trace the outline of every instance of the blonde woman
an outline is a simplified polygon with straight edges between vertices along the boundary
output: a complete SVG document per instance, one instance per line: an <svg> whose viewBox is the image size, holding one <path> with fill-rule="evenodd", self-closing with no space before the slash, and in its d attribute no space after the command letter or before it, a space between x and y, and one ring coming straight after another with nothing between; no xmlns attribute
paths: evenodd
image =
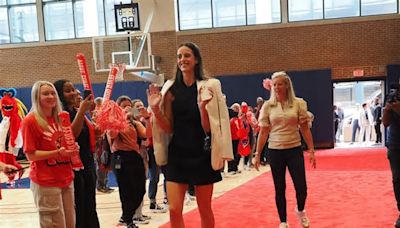
<svg viewBox="0 0 400 228"><path fill-rule="evenodd" d="M60 124L58 113L62 110L60 101L56 91L52 83L45 81L38 81L33 85L31 97L32 101L32 108L30 112L24 119L22 123L22 131L24 143L24 152L31 163L30 177L31 181L30 185L32 190L35 203L39 213L40 227L45 228L50 227L67 228L71 228L75 227L74 193L73 182L74 177L70 160L70 152L65 149L64 144L64 136Z"/></svg>
<svg viewBox="0 0 400 228"><path fill-rule="evenodd" d="M261 112L259 118L260 133L258 139L256 156L255 160L256 170L260 165L260 155L268 137L268 147L270 154L270 163L275 189L275 199L281 223L279 227L284 228L289 227L287 221L285 192L286 184L285 180L286 168L288 168L296 189L297 207L295 210L299 218L302 227L309 227L310 222L304 211L307 194L307 190L304 161L303 151L301 147L301 139L299 129L309 149L310 157L310 162L314 168L316 164L314 153L314 146L310 129L308 125L307 104L303 99L295 97L291 80L285 72L277 72L272 75L272 87L270 99L262 106Z"/></svg>

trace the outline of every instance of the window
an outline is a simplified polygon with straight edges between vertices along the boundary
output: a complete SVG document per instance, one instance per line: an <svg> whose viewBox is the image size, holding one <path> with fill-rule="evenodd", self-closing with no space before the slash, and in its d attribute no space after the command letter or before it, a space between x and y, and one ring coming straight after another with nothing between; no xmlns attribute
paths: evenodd
<svg viewBox="0 0 400 228"><path fill-rule="evenodd" d="M397 5L399 0L288 0L289 21L299 21L321 19L341 18L348 17L366 16L371 15L391 14L398 13Z"/></svg>
<svg viewBox="0 0 400 228"><path fill-rule="evenodd" d="M214 27L220 27L235 26L246 25L246 10L245 1L243 0L213 0L213 8L214 24L213 22Z"/></svg>
<svg viewBox="0 0 400 228"><path fill-rule="evenodd" d="M103 0L90 0L64 1L62 2L50 0L45 0L43 10L45 25L46 40L51 40L68 39L89 37L94 36L105 35L105 28L103 4Z"/></svg>
<svg viewBox="0 0 400 228"><path fill-rule="evenodd" d="M30 3L34 4L37 2L34 0L8 0L8 5L15 5L26 4L30 4Z"/></svg>
<svg viewBox="0 0 400 228"><path fill-rule="evenodd" d="M179 6L180 30L196 29L205 28L211 28L212 26L211 0L187 0L183 1L179 1Z"/></svg>
<svg viewBox="0 0 400 228"><path fill-rule="evenodd" d="M39 40L38 33L38 29L36 9L36 5L24 5L22 6L14 6L10 8L9 12L10 24L10 28L11 42L13 43L28 42L37 41Z"/></svg>
<svg viewBox="0 0 400 228"><path fill-rule="evenodd" d="M71 2L45 2L43 9L44 20L45 32L46 40L50 40L69 39L75 38L73 19L73 15L72 6Z"/></svg>
<svg viewBox="0 0 400 228"><path fill-rule="evenodd" d="M262 0L178 0L178 16L179 30L199 29L220 27L253 25L257 24L276 23L281 21L280 4L280 0L268 0L270 1Z"/></svg>
<svg viewBox="0 0 400 228"><path fill-rule="evenodd" d="M339 18L350 17L359 16L360 14L360 0L325 0L324 4L325 12L325 18Z"/></svg>
<svg viewBox="0 0 400 228"><path fill-rule="evenodd" d="M115 17L114 10L114 1L110 0L106 0L104 1L105 9L105 18L106 24L105 22L106 30L106 34L109 35L113 35L117 34L116 29Z"/></svg>
<svg viewBox="0 0 400 228"><path fill-rule="evenodd" d="M397 5L398 3L399 5L398 0L361 0L361 14L362 16L371 15L385 14L398 13Z"/></svg>
<svg viewBox="0 0 400 228"><path fill-rule="evenodd" d="M8 22L7 8L5 7L0 7L0 44L9 43L10 43L9 29Z"/></svg>
<svg viewBox="0 0 400 228"><path fill-rule="evenodd" d="M36 0L8 0L8 2L5 0L0 0L0 44L11 43L15 43L30 42L39 41L38 28L38 20L36 8Z"/></svg>
<svg viewBox="0 0 400 228"><path fill-rule="evenodd" d="M310 20L323 19L323 0L288 0L288 5L289 21L301 21Z"/></svg>
<svg viewBox="0 0 400 228"><path fill-rule="evenodd" d="M280 0L264 1L266 0L247 0L247 20L249 25L263 24L270 23L277 23L281 22L280 7Z"/></svg>
<svg viewBox="0 0 400 228"><path fill-rule="evenodd" d="M100 0L85 0L81 1L77 1L74 5L74 12L76 28L76 37L78 38L105 35L105 28L104 17L103 2ZM95 8L97 10L91 10Z"/></svg>

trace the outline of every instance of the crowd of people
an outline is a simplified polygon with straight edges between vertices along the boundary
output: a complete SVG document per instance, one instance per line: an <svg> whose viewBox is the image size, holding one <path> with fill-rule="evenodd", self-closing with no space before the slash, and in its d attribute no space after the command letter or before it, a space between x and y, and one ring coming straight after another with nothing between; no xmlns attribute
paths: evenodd
<svg viewBox="0 0 400 228"><path fill-rule="evenodd" d="M215 219L212 207L213 185L226 176L238 175L242 172L270 164L274 180L277 208L282 227L288 227L286 216L285 183L284 178L287 167L296 186L298 206L295 211L303 228L311 223L304 210L307 193L302 142L304 141L310 153L310 162L315 167L314 147L310 130L312 118L304 100L296 97L289 76L282 71L272 75L271 98L266 101L260 97L256 98L256 106L252 107L243 101L228 106L219 81L204 74L202 58L199 47L195 43L188 42L180 45L177 50L176 75L161 88L150 84L147 94L147 108L142 101L125 96L119 96L115 103L124 115L125 130L101 129L96 120L104 104L103 99L92 95L82 97L71 81L61 79L53 83L46 81L37 81L32 88L32 109L22 122L23 150L31 164L30 171L31 188L35 204L38 210L41 227L100 227L99 220L96 210L96 190L103 193L111 193L114 189L108 185L108 174L111 170L116 179L121 207L121 215L116 226L130 228L151 222L151 217L142 213L143 202L146 192L146 179L149 178L148 197L150 201L149 210L155 213L169 213L171 227L184 227L183 210L186 198L196 198L201 220L201 227L208 228L215 227ZM72 137L76 140L72 146L64 128L64 121L59 114L64 112L68 113ZM164 200L160 204L156 198L160 176L164 176L163 192ZM13 172L17 167L0 164L0 168L5 172ZM76 169L72 161L77 154L83 167ZM238 165L242 159L245 165Z"/></svg>
<svg viewBox="0 0 400 228"><path fill-rule="evenodd" d="M260 97L256 98L256 104L253 108L244 101L234 103L228 106L219 81L206 75L203 69L203 62L199 47L192 42L180 44L177 50L176 75L161 88L151 84L147 91L147 108L143 101L123 95L115 101L123 116L124 129L102 129L97 121L104 105L104 100L91 94L83 97L70 80L59 80L53 83L46 81L38 81L33 85L31 94L32 108L22 122L23 151L30 162L30 186L39 216L40 227L75 228L99 228L100 224L96 209L96 191L107 194L115 190L108 185L108 175L111 170L118 184L118 192L121 205L121 214L116 227L132 228L150 223L151 217L142 213L146 191L146 178L148 183L149 210L154 213L169 213L171 228L184 228L183 208L188 199L196 199L203 228L215 227L215 219L212 207L214 184L226 177L239 175L243 172L269 165L271 169L275 193L275 201L281 228L288 228L286 201L286 170L288 170L295 186L297 205L294 210L302 227L310 227L310 220L306 213L307 186L304 151L308 150L311 167L317 167L311 130L314 116L308 109L306 100L296 97L290 77L284 72L276 72L270 77L270 97L267 101ZM356 142L356 134L359 130L358 142L369 143L373 125L376 135L375 143L382 143L381 123L388 128L386 145L392 173L393 185L397 206L400 212L400 140L399 101L387 102L383 108L377 97L372 104L363 103L352 117L352 143ZM340 105L334 105L334 121L335 139L340 141L345 113ZM0 170L7 175L15 174L21 168L0 162ZM163 175L163 202L157 202L157 194L161 175ZM400 227L400 216L396 222L395 227ZM65 120L61 116L66 114L69 119ZM69 127L66 132L66 120Z"/></svg>
<svg viewBox="0 0 400 228"><path fill-rule="evenodd" d="M344 111L340 104L334 105L334 116L335 142L347 142L344 138L344 128L346 124L350 126L351 130L351 139L350 144L358 143L364 145L371 145L374 139L374 144L378 145L382 144L382 132L381 128L382 122L382 109L381 100L378 96L371 102L365 102L360 105L356 104L357 108L353 113L348 123L345 123L344 115ZM375 133L373 138L373 132Z"/></svg>

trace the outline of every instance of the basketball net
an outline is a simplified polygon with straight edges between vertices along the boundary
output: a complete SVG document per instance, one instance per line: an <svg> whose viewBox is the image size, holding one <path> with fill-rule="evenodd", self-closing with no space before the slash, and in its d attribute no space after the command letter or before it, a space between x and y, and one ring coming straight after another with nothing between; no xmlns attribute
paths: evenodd
<svg viewBox="0 0 400 228"><path fill-rule="evenodd" d="M112 67L116 67L118 68L118 72L115 79L117 81L123 81L124 79L124 74L126 70L126 64L124 63L120 64L109 64L109 68L111 69Z"/></svg>

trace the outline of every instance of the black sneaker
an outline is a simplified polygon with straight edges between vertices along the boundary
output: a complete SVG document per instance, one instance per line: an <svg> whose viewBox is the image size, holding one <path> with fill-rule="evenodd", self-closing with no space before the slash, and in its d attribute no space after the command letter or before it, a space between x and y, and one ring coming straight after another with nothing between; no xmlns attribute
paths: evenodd
<svg viewBox="0 0 400 228"><path fill-rule="evenodd" d="M164 196L163 203L164 205L168 205L168 199L165 197Z"/></svg>
<svg viewBox="0 0 400 228"><path fill-rule="evenodd" d="M130 223L130 224L125 227L128 228L137 228L139 227L134 224L135 223Z"/></svg>

